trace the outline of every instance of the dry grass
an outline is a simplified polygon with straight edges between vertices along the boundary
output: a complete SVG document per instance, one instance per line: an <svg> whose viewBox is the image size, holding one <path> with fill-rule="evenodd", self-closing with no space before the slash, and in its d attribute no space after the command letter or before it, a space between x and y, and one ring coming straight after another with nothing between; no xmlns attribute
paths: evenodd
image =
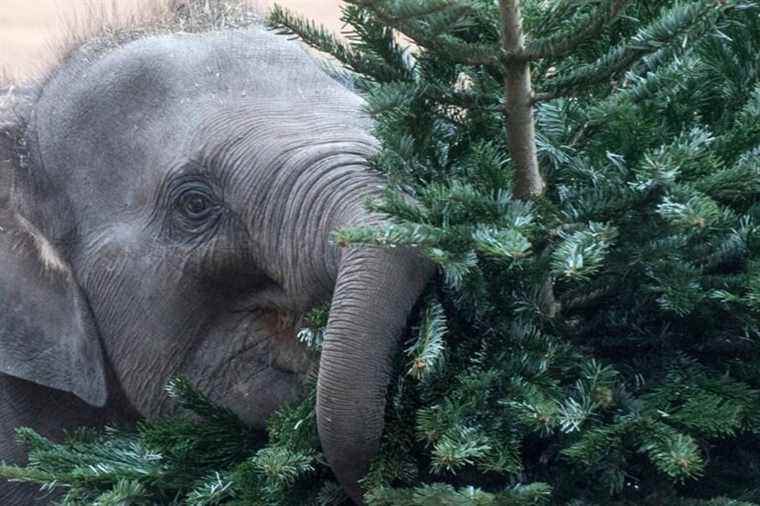
<svg viewBox="0 0 760 506"><path fill-rule="evenodd" d="M64 20L64 35L51 47L52 64L57 65L71 53L83 44L95 39L119 42L157 33L176 32L199 32L248 26L261 20L261 11L256 1L252 0L138 0L126 4L121 0L99 1L88 0L81 11L75 11Z"/></svg>

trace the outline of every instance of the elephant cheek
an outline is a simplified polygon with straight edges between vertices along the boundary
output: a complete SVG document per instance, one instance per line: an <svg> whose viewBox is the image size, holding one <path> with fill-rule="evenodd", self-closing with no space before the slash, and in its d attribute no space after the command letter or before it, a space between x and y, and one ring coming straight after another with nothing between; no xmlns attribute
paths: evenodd
<svg viewBox="0 0 760 506"><path fill-rule="evenodd" d="M196 367L191 368L187 375L197 386L208 392L211 400L232 410L245 422L257 428L264 428L267 418L283 405L295 402L303 398L306 392L305 379L317 360L297 341L289 318L273 313L258 312L235 322L228 322L213 333L216 337L206 339L204 343L196 352L193 362Z"/></svg>
<svg viewBox="0 0 760 506"><path fill-rule="evenodd" d="M304 393L303 383L297 375L268 367L256 375L251 381L236 383L224 395L222 404L236 412L244 422L258 429L265 428L266 419L282 406L300 400Z"/></svg>

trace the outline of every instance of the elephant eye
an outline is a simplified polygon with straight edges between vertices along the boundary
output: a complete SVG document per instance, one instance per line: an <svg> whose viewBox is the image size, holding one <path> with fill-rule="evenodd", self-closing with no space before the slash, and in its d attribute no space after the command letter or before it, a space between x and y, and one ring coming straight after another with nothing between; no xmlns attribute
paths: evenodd
<svg viewBox="0 0 760 506"><path fill-rule="evenodd" d="M157 209L162 207L168 211L165 223L167 230L181 238L187 238L188 234L198 236L213 231L224 214L223 200L217 196L219 192L215 191L213 183L205 177L194 174L185 174L168 181L165 199Z"/></svg>
<svg viewBox="0 0 760 506"><path fill-rule="evenodd" d="M215 206L209 195L197 190L190 190L183 193L179 198L177 202L177 207L179 211L189 219L199 221L208 217L213 211Z"/></svg>

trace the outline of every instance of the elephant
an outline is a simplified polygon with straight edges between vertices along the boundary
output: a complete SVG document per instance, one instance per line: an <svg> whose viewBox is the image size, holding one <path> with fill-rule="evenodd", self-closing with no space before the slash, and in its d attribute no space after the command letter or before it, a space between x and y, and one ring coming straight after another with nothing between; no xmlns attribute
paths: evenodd
<svg viewBox="0 0 760 506"><path fill-rule="evenodd" d="M242 28L200 33L154 33L120 39L93 39L70 53L44 80L28 87L0 89L0 366L0 461L24 462L25 456L14 443L14 428L26 425L54 439L73 427L160 418L175 409L161 389L173 377L182 376L220 405L228 407L253 427L263 427L268 416L279 407L304 396L304 379L318 366L316 415L319 436L326 459L351 500L362 503L360 481L378 450L393 359L412 310L435 269L415 249L336 245L331 234L344 227L382 225L389 217L366 210L366 200L380 196L389 182L370 165L379 148L361 95L328 73L300 44L258 25ZM331 307L319 362L295 340L295 323L313 307L326 303ZM0 484L0 504L24 505L35 500L29 487L7 482Z"/></svg>

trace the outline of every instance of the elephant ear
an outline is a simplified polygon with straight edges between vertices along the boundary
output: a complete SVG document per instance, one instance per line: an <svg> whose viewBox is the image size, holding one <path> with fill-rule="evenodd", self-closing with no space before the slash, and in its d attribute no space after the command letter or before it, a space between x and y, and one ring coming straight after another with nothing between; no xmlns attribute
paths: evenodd
<svg viewBox="0 0 760 506"><path fill-rule="evenodd" d="M13 199L13 179L17 169L15 149L19 126L6 108L0 107L0 374L5 374L52 388L72 393L93 406L104 406L107 396L104 363L99 337L90 309L69 265L45 236L31 223L16 211ZM9 101L10 92L0 90L0 100Z"/></svg>

